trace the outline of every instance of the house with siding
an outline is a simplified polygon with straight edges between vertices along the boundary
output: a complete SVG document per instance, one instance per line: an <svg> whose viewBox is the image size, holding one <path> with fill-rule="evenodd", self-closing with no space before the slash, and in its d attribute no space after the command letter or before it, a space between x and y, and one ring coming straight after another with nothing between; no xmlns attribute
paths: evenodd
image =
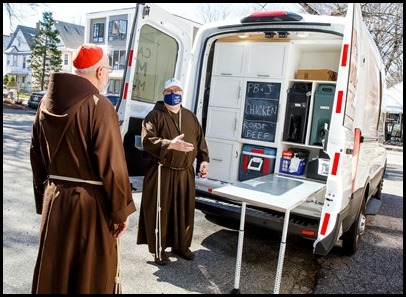
<svg viewBox="0 0 406 297"><path fill-rule="evenodd" d="M135 13L135 7L87 13L85 26L86 30L85 35L85 43L93 43L102 47L107 51L110 60L109 62L113 70L110 74L110 82L108 88L108 93L115 94L120 94L122 82L127 55L127 51L130 33Z"/></svg>
<svg viewBox="0 0 406 297"><path fill-rule="evenodd" d="M37 23L37 27L34 28L18 25L14 33L13 33L6 49L3 48L4 59L5 63L3 63L3 76L7 74L16 78L17 85L19 89L23 89L31 93L32 89L32 77L30 68L28 62L32 52L32 48L34 37L39 31L39 23ZM84 34L85 30L83 26L65 22L54 20L54 26L59 32L60 43L57 44L58 49L62 52L62 72L72 72L72 57L77 47L84 43Z"/></svg>
<svg viewBox="0 0 406 297"><path fill-rule="evenodd" d="M108 93L115 94L121 94L124 72L127 56L127 50L129 45L131 30L135 15L135 4L133 7L95 12L88 13L86 14L85 33L85 43L93 43L105 48L109 56L110 66L114 69L110 74L110 82L108 88ZM197 28L202 24L200 24L188 19L175 15L185 21L193 23Z"/></svg>
<svg viewBox="0 0 406 297"><path fill-rule="evenodd" d="M12 36L3 34L3 62L6 61L5 51L8 47L8 45L11 39L11 37ZM3 65L3 77L6 72L6 70L5 66L6 66L4 62Z"/></svg>

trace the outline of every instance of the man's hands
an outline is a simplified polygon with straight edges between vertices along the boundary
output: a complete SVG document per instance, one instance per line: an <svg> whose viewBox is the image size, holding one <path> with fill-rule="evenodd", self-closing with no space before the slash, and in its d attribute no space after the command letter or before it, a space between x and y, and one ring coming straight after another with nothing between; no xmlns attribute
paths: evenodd
<svg viewBox="0 0 406 297"><path fill-rule="evenodd" d="M182 151L186 153L194 150L194 145L191 143L183 141L184 135L185 134L181 134L173 139L170 144L168 148L169 149L173 149L178 151ZM203 161L200 165L199 171L198 175L203 178L207 177L208 175L208 163L207 161Z"/></svg>
<svg viewBox="0 0 406 297"><path fill-rule="evenodd" d="M202 161L204 162L201 162L198 175L203 178L206 178L208 175L208 162L206 161Z"/></svg>
<svg viewBox="0 0 406 297"><path fill-rule="evenodd" d="M184 135L185 134L181 134L173 139L170 144L168 148L169 149L173 149L178 151L189 152L194 150L194 145L191 143L190 143L183 141Z"/></svg>
<svg viewBox="0 0 406 297"><path fill-rule="evenodd" d="M120 224L113 224L113 238L116 239L120 238L123 235L127 228L128 227L129 217L127 217L126 221L124 223Z"/></svg>

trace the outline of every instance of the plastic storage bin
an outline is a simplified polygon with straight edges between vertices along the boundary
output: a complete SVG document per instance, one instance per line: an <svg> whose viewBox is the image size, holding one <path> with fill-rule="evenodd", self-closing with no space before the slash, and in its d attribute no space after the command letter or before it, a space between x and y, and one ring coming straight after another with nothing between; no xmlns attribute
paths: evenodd
<svg viewBox="0 0 406 297"><path fill-rule="evenodd" d="M281 161L280 159L279 173L281 173L299 176L304 174L305 169L308 158L310 151L306 149L292 147L287 150L283 151Z"/></svg>
<svg viewBox="0 0 406 297"><path fill-rule="evenodd" d="M304 159L299 159L298 163L297 168L295 166L295 169L291 168L291 162L293 159L294 158L290 159L284 158L282 157L281 159L279 171L281 173L294 175L299 176L299 175L303 175L306 165L306 160Z"/></svg>

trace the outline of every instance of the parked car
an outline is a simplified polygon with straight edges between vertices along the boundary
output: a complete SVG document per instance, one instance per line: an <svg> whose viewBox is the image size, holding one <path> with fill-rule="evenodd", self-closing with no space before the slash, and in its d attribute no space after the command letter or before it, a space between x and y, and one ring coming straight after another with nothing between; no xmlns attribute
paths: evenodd
<svg viewBox="0 0 406 297"><path fill-rule="evenodd" d="M27 105L32 108L37 109L38 106L43 97L46 93L46 91L39 91L35 92L32 92L28 100Z"/></svg>
<svg viewBox="0 0 406 297"><path fill-rule="evenodd" d="M107 94L106 96L111 102L114 106L116 106L120 97L118 94Z"/></svg>

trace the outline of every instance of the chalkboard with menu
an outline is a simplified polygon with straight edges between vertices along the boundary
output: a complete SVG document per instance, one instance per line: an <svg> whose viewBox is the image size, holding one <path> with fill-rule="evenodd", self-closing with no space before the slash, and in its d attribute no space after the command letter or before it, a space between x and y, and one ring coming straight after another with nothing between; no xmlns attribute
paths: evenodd
<svg viewBox="0 0 406 297"><path fill-rule="evenodd" d="M281 87L281 83L269 82L247 81L244 112L243 117L242 132L241 137L247 139L274 142L275 138L276 127Z"/></svg>

